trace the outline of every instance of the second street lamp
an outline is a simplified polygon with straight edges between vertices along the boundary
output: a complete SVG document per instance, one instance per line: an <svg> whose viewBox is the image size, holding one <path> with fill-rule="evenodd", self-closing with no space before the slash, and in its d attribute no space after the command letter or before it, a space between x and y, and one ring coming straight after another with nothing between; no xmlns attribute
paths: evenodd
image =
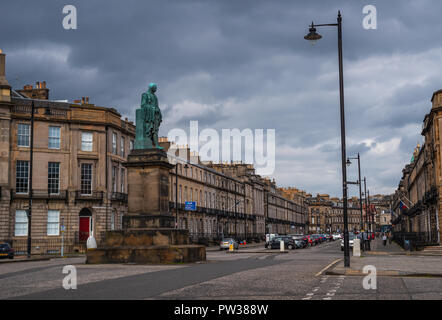
<svg viewBox="0 0 442 320"><path fill-rule="evenodd" d="M344 267L350 267L349 241L347 207L347 187L346 164L346 153L345 130L344 94L343 74L342 41L342 19L340 11L338 11L337 22L336 24L316 24L312 23L309 29L309 34L304 37L305 39L310 41L313 45L318 40L322 38L322 36L316 33L316 27L325 26L336 26L338 29L338 50L339 72L340 105L341 131L341 137L342 177L343 199L344 236Z"/></svg>
<svg viewBox="0 0 442 320"><path fill-rule="evenodd" d="M358 179L359 191L360 209L361 218L360 223L360 231L364 230L363 229L363 213L362 194L362 187L361 178L360 159L360 154L358 153L357 157L353 158L348 158L347 161L347 165L350 165L351 163L350 159L357 159L358 161Z"/></svg>

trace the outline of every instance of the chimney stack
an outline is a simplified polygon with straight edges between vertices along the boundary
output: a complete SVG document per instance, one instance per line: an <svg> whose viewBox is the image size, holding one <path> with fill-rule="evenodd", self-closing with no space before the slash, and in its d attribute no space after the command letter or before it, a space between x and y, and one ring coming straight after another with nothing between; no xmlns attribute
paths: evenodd
<svg viewBox="0 0 442 320"><path fill-rule="evenodd" d="M10 97L11 87L8 82L5 76L5 55L0 48L0 102L11 102Z"/></svg>
<svg viewBox="0 0 442 320"><path fill-rule="evenodd" d="M35 88L33 88L33 85L29 85L29 84L23 86L23 89L17 90L17 92L24 95L29 98L33 99L48 100L49 98L49 89L46 88L46 83L45 81L41 82L37 81L36 84Z"/></svg>

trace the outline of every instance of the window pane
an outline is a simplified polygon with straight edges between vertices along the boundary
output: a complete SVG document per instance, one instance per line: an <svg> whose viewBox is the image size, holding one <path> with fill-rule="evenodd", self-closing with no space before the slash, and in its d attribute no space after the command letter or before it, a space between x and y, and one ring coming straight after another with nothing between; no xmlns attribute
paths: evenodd
<svg viewBox="0 0 442 320"><path fill-rule="evenodd" d="M27 147L29 147L30 143L30 125L28 124L18 124L18 143L17 141L18 146Z"/></svg>
<svg viewBox="0 0 442 320"><path fill-rule="evenodd" d="M122 136L120 142L121 156L124 157L125 155L125 138L123 137Z"/></svg>
<svg viewBox="0 0 442 320"><path fill-rule="evenodd" d="M114 166L112 168L112 192L116 192L117 186L117 168L118 167Z"/></svg>
<svg viewBox="0 0 442 320"><path fill-rule="evenodd" d="M124 193L125 189L125 171L122 167L121 172L121 178L120 176L121 180L120 178L121 189L120 187L121 193Z"/></svg>
<svg viewBox="0 0 442 320"><path fill-rule="evenodd" d="M17 161L16 168L16 192L19 193L28 193L28 180L29 174L28 165L29 161Z"/></svg>
<svg viewBox="0 0 442 320"><path fill-rule="evenodd" d="M92 194L92 165L90 164L81 164L81 193L89 195Z"/></svg>
<svg viewBox="0 0 442 320"><path fill-rule="evenodd" d="M93 134L90 132L82 132L82 139L81 150L84 151L92 151L93 149Z"/></svg>
<svg viewBox="0 0 442 320"><path fill-rule="evenodd" d="M60 147L60 127L54 127L50 126L49 129L49 134L48 147L51 149L59 149Z"/></svg>
<svg viewBox="0 0 442 320"><path fill-rule="evenodd" d="M48 164L48 193L51 194L58 194L59 192L59 183L60 163L56 163L50 162Z"/></svg>
<svg viewBox="0 0 442 320"><path fill-rule="evenodd" d="M15 236L27 236L28 232L28 219L25 210L16 210L15 225Z"/></svg>
<svg viewBox="0 0 442 320"><path fill-rule="evenodd" d="M57 210L48 210L47 232L47 235L59 235L59 211Z"/></svg>
<svg viewBox="0 0 442 320"><path fill-rule="evenodd" d="M113 154L117 154L117 137L116 133L113 133L112 138L112 152Z"/></svg>

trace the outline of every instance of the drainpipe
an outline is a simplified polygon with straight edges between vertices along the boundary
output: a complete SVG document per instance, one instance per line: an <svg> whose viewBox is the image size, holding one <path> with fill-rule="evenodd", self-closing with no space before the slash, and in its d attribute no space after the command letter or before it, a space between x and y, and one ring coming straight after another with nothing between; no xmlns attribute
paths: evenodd
<svg viewBox="0 0 442 320"><path fill-rule="evenodd" d="M31 240L32 222L32 206L33 190L32 186L33 186L32 182L33 170L33 153L34 131L34 110L35 112L34 100L32 100L31 105L31 122L30 145L30 154L29 177L29 184L28 188L29 192L29 197L28 220L28 228L27 251L27 258L31 258L31 248L32 244Z"/></svg>
<svg viewBox="0 0 442 320"><path fill-rule="evenodd" d="M105 210L106 210L106 226L105 230L109 229L108 228L108 211L109 203L108 190L109 192L108 185L108 125L106 125L105 130L105 136L106 134L105 141L105 171L106 169L105 177L105 181L106 193L105 193L107 198Z"/></svg>

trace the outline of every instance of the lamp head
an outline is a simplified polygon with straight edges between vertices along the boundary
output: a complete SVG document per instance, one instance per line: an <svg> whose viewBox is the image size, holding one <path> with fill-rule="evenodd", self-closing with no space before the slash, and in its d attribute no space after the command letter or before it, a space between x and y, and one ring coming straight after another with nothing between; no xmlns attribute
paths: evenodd
<svg viewBox="0 0 442 320"><path fill-rule="evenodd" d="M313 21L309 29L309 35L308 33L305 37L304 35L304 39L308 40L313 46L320 38L321 40L322 36L316 32L316 27L315 29L314 24Z"/></svg>

